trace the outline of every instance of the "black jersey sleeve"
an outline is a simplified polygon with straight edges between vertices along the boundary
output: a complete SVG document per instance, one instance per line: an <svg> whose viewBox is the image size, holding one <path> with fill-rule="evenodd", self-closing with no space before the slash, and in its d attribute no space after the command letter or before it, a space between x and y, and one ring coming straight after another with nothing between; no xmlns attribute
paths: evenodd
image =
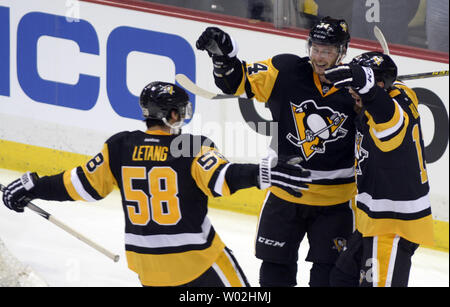
<svg viewBox="0 0 450 307"><path fill-rule="evenodd" d="M297 69L300 63L301 64L307 63L307 58L301 58L292 54L281 54L266 60L249 63L237 60L241 66L236 65L234 70L231 74L222 76L221 77L215 76L216 85L225 93L250 98L254 98L258 101L263 102L267 102L273 90L280 71L285 71Z"/></svg>
<svg viewBox="0 0 450 307"><path fill-rule="evenodd" d="M367 123L370 127L369 132L376 145L380 150L385 152L393 150L399 147L402 143L406 133L410 119L408 114L397 100L398 99L405 99L409 100L408 96L404 95L398 95L397 91L391 91L388 94L385 90L378 88L373 100L369 104L365 105L366 109L365 114L367 118Z"/></svg>

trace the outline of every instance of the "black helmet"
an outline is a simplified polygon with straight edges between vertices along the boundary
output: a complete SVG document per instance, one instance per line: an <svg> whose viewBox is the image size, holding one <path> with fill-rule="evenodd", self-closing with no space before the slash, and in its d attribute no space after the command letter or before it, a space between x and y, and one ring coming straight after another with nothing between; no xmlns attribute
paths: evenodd
<svg viewBox="0 0 450 307"><path fill-rule="evenodd" d="M350 35L348 29L348 25L346 21L342 19L335 19L328 16L323 18L313 26L309 33L309 36L307 42L307 47L309 52L312 43L327 45L335 45L338 49L339 55L336 64L340 62L345 55L350 41Z"/></svg>
<svg viewBox="0 0 450 307"><path fill-rule="evenodd" d="M155 81L145 86L141 93L139 101L142 111L144 117L150 119L156 119L164 121L165 124L168 125L167 120L172 110L174 110L178 112L181 118L181 122L185 119L190 119L192 115L192 108L187 94L184 89L174 84L160 81Z"/></svg>
<svg viewBox="0 0 450 307"><path fill-rule="evenodd" d="M391 57L385 54L380 52L373 51L364 53L354 58L351 62L352 64L356 64L367 67L370 67L373 71L377 82L382 81L384 82L384 86L386 89L390 88L397 77L397 67Z"/></svg>

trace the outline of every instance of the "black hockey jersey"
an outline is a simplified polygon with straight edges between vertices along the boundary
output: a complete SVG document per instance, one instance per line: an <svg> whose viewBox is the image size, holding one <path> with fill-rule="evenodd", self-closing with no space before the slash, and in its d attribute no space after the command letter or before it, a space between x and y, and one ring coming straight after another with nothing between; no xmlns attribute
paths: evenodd
<svg viewBox="0 0 450 307"><path fill-rule="evenodd" d="M389 96L384 92L377 94L376 98L358 118L356 123L357 129L357 135L355 148L357 159L357 182L358 188L357 203L356 228L365 236L373 236L387 234L396 234L418 244L433 245L433 234L431 210L429 195L429 185L425 161L425 147L423 142L417 98L414 92L403 84L396 82L394 90L390 91Z"/></svg>
<svg viewBox="0 0 450 307"><path fill-rule="evenodd" d="M66 189L73 200L95 201L104 197L111 192L114 186L118 186L121 192L123 208L125 215L125 248L129 268L138 274L142 284L152 286L170 286L184 284L198 277L210 267L224 248L224 244L212 226L207 216L207 208L208 196L230 195L224 174L229 163L215 148L213 143L206 137L187 134L170 135L160 131L133 131L116 134L106 141L102 151L84 165L65 172L63 176Z"/></svg>
<svg viewBox="0 0 450 307"><path fill-rule="evenodd" d="M249 98L255 98L259 101L267 103L274 121L278 126L277 133L277 141L272 135L272 145L279 155L288 156L302 156L301 166L311 171L311 182L308 190L302 191L303 197L297 198L276 187L271 187L270 191L278 197L292 202L311 205L333 205L345 202L353 198L356 193L355 174L354 139L355 135L354 120L356 114L353 109L354 101L346 89L338 89L331 86L327 87L321 84L319 77L313 70L308 57L301 58L295 55L287 54L281 54L267 60L249 64L243 63L241 72L237 69L232 73L222 78L215 76L216 83L224 92L239 95L245 95Z"/></svg>

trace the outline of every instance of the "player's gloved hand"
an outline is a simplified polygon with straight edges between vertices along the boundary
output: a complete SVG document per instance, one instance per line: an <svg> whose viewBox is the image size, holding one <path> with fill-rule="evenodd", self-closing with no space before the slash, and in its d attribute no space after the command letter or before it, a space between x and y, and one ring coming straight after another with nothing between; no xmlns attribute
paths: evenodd
<svg viewBox="0 0 450 307"><path fill-rule="evenodd" d="M3 192L3 202L8 208L17 212L23 212L27 202L35 198L31 190L35 187L37 181L39 178L37 174L33 173L27 172L19 178L8 185Z"/></svg>
<svg viewBox="0 0 450 307"><path fill-rule="evenodd" d="M309 189L307 183L311 181L310 176L310 172L302 168L299 163L303 160L299 157L290 157L288 158L278 157L274 155L270 155L263 159L260 164L259 175L259 185L260 189L265 189L271 186L276 186L284 190L290 194L296 197L302 196L301 190Z"/></svg>
<svg viewBox="0 0 450 307"><path fill-rule="evenodd" d="M216 27L209 27L201 34L196 43L196 48L200 50L206 50L210 57L215 56L228 56L229 58L233 57L237 55L237 45L231 37L227 33Z"/></svg>
<svg viewBox="0 0 450 307"><path fill-rule="evenodd" d="M326 79L333 83L335 87L339 88L346 87L350 87L357 91L360 94L365 94L369 92L374 86L376 82L374 74L371 68L362 66L357 64L345 64L330 68L325 71L325 75Z"/></svg>

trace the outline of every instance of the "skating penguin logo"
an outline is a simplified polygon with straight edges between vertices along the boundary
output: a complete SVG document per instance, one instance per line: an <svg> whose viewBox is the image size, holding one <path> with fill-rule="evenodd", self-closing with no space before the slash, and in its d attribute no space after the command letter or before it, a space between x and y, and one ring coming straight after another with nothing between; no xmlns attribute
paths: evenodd
<svg viewBox="0 0 450 307"><path fill-rule="evenodd" d="M314 100L308 100L297 105L291 102L291 107L297 132L297 137L290 133L286 137L291 143L301 149L306 160L309 159L317 153L324 153L326 148L325 143L336 141L337 139L345 137L348 131L341 127L347 118L347 116L335 111L328 107L318 107Z"/></svg>

